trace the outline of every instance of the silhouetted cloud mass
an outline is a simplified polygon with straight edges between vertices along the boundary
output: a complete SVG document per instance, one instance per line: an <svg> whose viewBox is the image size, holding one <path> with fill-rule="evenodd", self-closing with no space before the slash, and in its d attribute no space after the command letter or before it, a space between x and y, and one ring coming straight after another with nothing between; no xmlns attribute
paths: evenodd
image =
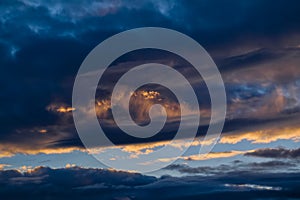
<svg viewBox="0 0 300 200"><path fill-rule="evenodd" d="M77 167L57 169L53 169L45 167L39 167L23 173L15 170L0 171L0 191L2 198L19 199L17 198L28 199L63 199L67 198L72 199L80 199L84 198L93 199L183 199L216 198L228 199L237 198L253 199L288 198L296 198L300 197L299 188L300 173L287 174L283 173L271 174L256 174L255 172L231 173L226 175L204 176L193 176L179 177L163 176L159 178L134 173L97 169L90 169Z"/></svg>
<svg viewBox="0 0 300 200"><path fill-rule="evenodd" d="M264 123L274 120L278 123L285 120L297 118L300 110L299 83L300 72L298 65L300 56L299 45L299 2L294 0L287 2L283 0L242 2L238 1L227 2L211 1L165 1L161 2L149 0L145 1L90 1L78 2L27 0L13 1L3 0L0 7L0 64L2 68L0 75L1 96L0 100L1 142L3 146L3 155L12 155L16 153L39 153L34 147L40 145L41 152L58 151L62 148L81 149L82 145L76 133L71 115L77 109L71 107L71 97L73 81L80 64L91 49L108 37L127 29L148 26L155 26L169 28L180 31L192 37L207 49L219 67L225 82L228 101L228 112L224 132L236 131L258 125L265 126ZM200 98L203 120L198 135L202 135L206 132L210 111L208 94L203 83L182 59L170 54L159 52L144 52L136 52L121 58L113 64L120 71L125 71L133 64L137 65L149 61L155 61L169 65L188 74ZM98 106L102 116L111 116L107 105L107 90L98 91L98 102L106 103ZM123 135L114 127L109 127L108 134L112 136L117 135L118 143L140 143ZM152 141L169 140L177 126L175 119L160 137L148 139ZM140 109L133 108L133 116L146 116L141 112L150 105L144 103ZM173 100L163 102L178 109ZM33 139L34 145L28 146L28 138ZM109 73L111 82L114 76Z"/></svg>

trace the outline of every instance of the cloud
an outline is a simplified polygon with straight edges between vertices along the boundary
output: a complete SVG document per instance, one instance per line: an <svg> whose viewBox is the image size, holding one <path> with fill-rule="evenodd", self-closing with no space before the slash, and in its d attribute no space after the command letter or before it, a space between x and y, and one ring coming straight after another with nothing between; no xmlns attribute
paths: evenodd
<svg viewBox="0 0 300 200"><path fill-rule="evenodd" d="M114 191L124 188L131 188L136 186L148 184L156 180L156 178L151 176L146 176L139 174L112 170L96 169L88 169L68 166L67 168L55 169L44 167L38 167L33 169L29 168L23 169L22 172L15 170L0 171L0 184L6 187L1 187L0 192L4 195L13 195L13 191L16 189L20 189L29 194L36 186L40 187L41 191L52 191L55 193L44 196L43 192L34 197L34 199L51 197L58 195L62 197L74 193L78 195L84 193L84 195L88 193L88 189L101 189L98 185L102 185L102 188L107 189L111 195L117 195ZM23 195L15 193L15 197L19 197Z"/></svg>
<svg viewBox="0 0 300 200"><path fill-rule="evenodd" d="M242 151L227 151L225 152L211 152L207 154L203 155L202 154L200 155L195 155L183 157L184 160L193 161L207 160L212 159L220 158L224 158L236 156L245 153Z"/></svg>
<svg viewBox="0 0 300 200"><path fill-rule="evenodd" d="M276 123L281 126L286 117L296 118L300 108L299 93L299 16L299 2L293 1L288 3L279 0L270 4L261 1L223 3L219 2L195 1L188 3L181 1L135 1L134 3L126 1L96 1L75 2L25 0L12 2L4 0L0 8L0 65L4 67L0 74L1 95L0 102L0 119L2 123L0 136L2 156L10 156L16 153L25 153L62 152L63 147L68 152L77 149L82 149L82 145L76 133L71 114L74 109L71 105L72 87L76 73L86 55L99 43L110 36L121 31L137 27L156 26L169 28L180 31L192 37L206 48L219 67L225 82L228 99L228 114L223 137L220 142L234 144L241 141L245 138L254 143L265 143L285 139L299 140L299 132L290 125L285 124L284 135L275 130L266 130L267 123L263 128L256 126L270 120L277 120ZM144 62L160 61L177 69L191 79L201 103L201 124L198 135L203 135L207 129L210 113L209 97L202 79L193 72L183 60L162 52L154 52L149 50L141 53L132 53L119 59L111 68L119 68L123 72L130 66ZM179 106L173 101L165 101L164 105L169 106L170 116L174 117L172 127L161 135L148 141L132 140L125 137L121 137L117 129L108 129L112 136L117 138L117 144L127 144L163 141L171 139L176 128ZM140 123L147 123L147 110L151 104L154 96L157 97L156 90L147 88L146 101L141 98L134 99L138 106L133 108L135 120ZM100 117L109 116L109 104L104 91L98 100L96 109ZM185 116L196 111L188 105L181 105L189 108ZM118 77L108 76L107 81L112 82ZM249 124L257 130L245 130ZM264 137L271 132L277 132L270 137ZM288 131L289 127L295 131Z"/></svg>
<svg viewBox="0 0 300 200"><path fill-rule="evenodd" d="M258 149L254 151L245 153L244 155L246 156L250 156L268 158L275 158L282 159L280 158L287 159L296 159L300 158L300 148L296 149L275 148L265 148L263 149Z"/></svg>
<svg viewBox="0 0 300 200"><path fill-rule="evenodd" d="M237 1L227 2L201 0L189 2L179 0L175 1L94 1L74 2L31 0L10 1L3 0L0 7L0 65L3 66L0 75L0 119L1 123L0 140L0 157L12 156L19 153L26 154L45 154L67 153L78 150L85 151L76 133L71 114L74 109L71 105L72 87L78 68L89 51L106 38L121 31L137 27L152 26L169 28L180 31L190 36L204 46L213 57L220 69L225 82L228 99L228 114L223 135L220 141L223 144L236 144L244 140L254 143L268 143L280 140L292 140L298 143L300 134L298 123L300 107L299 86L299 38L299 2L279 0L271 2L255 0L250 2ZM223 177L182 177L167 177L156 178L131 173L72 167L71 163L69 169L54 169L46 168L28 169L24 167L25 174L15 170L0 172L0 192L3 197L19 199L31 195L32 199L51 198L59 199L88 197L106 199L182 199L257 198L299 198L299 174L256 174L242 173L236 174L230 173ZM201 115L205 117L199 130L200 137L206 131L210 113L208 95L204 90L205 85L185 63L163 53L144 52L140 54L130 54L113 67L125 69L129 64L138 64L142 61L154 61L161 60L179 70L192 80L202 107ZM160 137L147 141L134 141L121 137L116 129L109 129L108 133L117 138L123 151L138 154L146 154L164 145L173 135L175 124ZM140 106L133 109L137 122L144 123L147 118L147 110L157 95L155 89L148 89L144 99L132 99ZM298 159L297 150L279 149L266 151L250 152L251 156ZM238 167L244 169L264 170L269 167L296 167L280 161L256 163ZM102 117L109 116L109 104L104 91L97 100L97 113ZM245 152L229 151L208 154L206 158L194 156L190 159L201 160L226 157L245 154ZM222 166L216 170L210 168L180 169L195 175L191 172L219 173L227 170L231 166ZM175 102L168 101L170 116L177 117L179 108ZM279 191L264 191L270 188L284 188ZM185 143L181 141L175 147L180 149ZM108 82L114 81L115 76L108 76ZM258 187L263 189L259 191L251 190ZM242 186L242 191L236 190Z"/></svg>
<svg viewBox="0 0 300 200"><path fill-rule="evenodd" d="M224 164L213 166L204 166L192 167L186 164L172 164L164 168L164 170L177 171L183 174L187 174L210 175L224 175L232 173L237 173L254 172L262 174L265 173L273 172L275 173L286 172L290 170L293 171L299 171L298 166L296 163L286 162L274 160L263 162L244 162L239 160L235 160L235 161L229 164Z"/></svg>
<svg viewBox="0 0 300 200"><path fill-rule="evenodd" d="M283 189L280 187L265 186L261 185L249 184L225 184L226 187L231 187L239 189L244 189L249 190L247 189L260 190L268 190L279 191Z"/></svg>
<svg viewBox="0 0 300 200"><path fill-rule="evenodd" d="M290 198L299 196L299 192L297 186L300 174L296 173L258 174L253 172L235 173L228 174L229 176L220 175L206 176L187 176L179 177L163 176L159 178L133 173L111 170L96 169L75 167L68 168L54 169L43 167L37 167L37 168L22 172L15 170L0 171L0 182L1 186L0 190L2 197L19 198L29 195L31 199L47 199L51 198L62 199L66 198L81 199L88 196L91 199L123 199L184 199L189 198L193 199L206 198L216 198L221 197L227 199L238 198L236 197L268 199L277 197L286 198ZM236 187L240 187L239 191Z"/></svg>
<svg viewBox="0 0 300 200"><path fill-rule="evenodd" d="M4 164L0 164L0 170L2 170L6 167L10 165Z"/></svg>
<svg viewBox="0 0 300 200"><path fill-rule="evenodd" d="M76 151L84 151L86 150L78 147L67 147L55 148L51 147L47 148L36 147L24 146L18 146L14 144L4 144L6 145L1 145L0 152L0 158L7 157L11 157L17 154L31 155L42 154L59 154L70 153Z"/></svg>
<svg viewBox="0 0 300 200"><path fill-rule="evenodd" d="M8 138L1 140L0 153L0 157L10 157L16 154L54 154L69 153L77 150L81 151L85 151L85 150L77 135L76 137L74 128L67 125L60 124L60 125L47 126L30 128L17 130L15 133L10 134Z"/></svg>
<svg viewBox="0 0 300 200"><path fill-rule="evenodd" d="M10 135L11 139L2 142L0 153L1 157L5 157L12 156L18 153L25 154L37 154L41 153L50 154L69 153L77 150L81 151L85 151L85 149L78 137L76 137L75 131L72 127L61 124L61 125L42 127L37 127L33 129L20 130L15 134ZM226 132L226 127L224 132L219 140L219 144L236 144L243 141L249 141L254 144L262 144L271 143L280 140L291 140L298 143L300 137L299 128L290 121L286 122L280 121L282 128L275 128L278 126L278 122L271 122L259 124L249 129L248 127L243 130L238 130L243 127L243 123L239 122L238 125L237 130L230 132ZM157 150L165 146L171 146L172 148L181 149L187 145L184 138L174 141L171 145L169 140L160 140L149 142L131 143L121 144L109 147L96 147L89 153L94 153L108 151L114 149L127 153L131 158L135 158L141 155L145 155ZM181 159L188 160L204 160L231 157L247 153L244 151L228 151L226 152L220 152L210 153L206 155L193 155L180 157ZM193 141L191 145L196 146L207 145L211 144L213 140L203 142L201 137ZM162 158L157 162L163 162L176 159L177 158ZM19 133L26 133L23 138ZM229 124L234 127L234 123L230 122ZM42 131L40 130L47 130L46 132ZM262 129L257 131L256 129Z"/></svg>
<svg viewBox="0 0 300 200"><path fill-rule="evenodd" d="M249 167L252 167L253 170L261 170L263 169L268 170L272 170L272 168L276 167L277 169L280 168L284 168L286 170L291 167L297 167L297 165L295 163L279 161L275 160L271 161L263 162L258 162L248 163Z"/></svg>
<svg viewBox="0 0 300 200"><path fill-rule="evenodd" d="M219 174L224 172L225 173L229 171L229 169L232 169L232 167L224 165L216 167L206 166L195 167L191 167L187 165L181 164L173 164L163 168L166 170L178 171L179 172L185 174L204 174L206 175Z"/></svg>
<svg viewBox="0 0 300 200"><path fill-rule="evenodd" d="M241 131L236 133L227 133L223 135L220 139L219 143L224 144L235 144L240 142L244 140L250 141L252 143L269 143L274 142L280 140L292 140L296 142L298 142L300 138L300 131L299 127L284 127L284 122L281 126L283 127L277 127L278 123L277 125L267 123L261 127L261 130L249 131L244 131L246 132ZM256 129L260 129L260 126L257 126Z"/></svg>
<svg viewBox="0 0 300 200"><path fill-rule="evenodd" d="M51 103L53 104L48 105L46 108L46 110L53 112L62 113L66 113L71 112L76 110L75 108L68 106L67 106L64 104L63 103L57 104Z"/></svg>

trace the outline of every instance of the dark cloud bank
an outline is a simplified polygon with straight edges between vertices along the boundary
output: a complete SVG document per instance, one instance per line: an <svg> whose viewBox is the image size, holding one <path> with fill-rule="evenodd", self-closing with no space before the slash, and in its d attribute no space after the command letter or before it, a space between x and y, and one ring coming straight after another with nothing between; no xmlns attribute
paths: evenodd
<svg viewBox="0 0 300 200"><path fill-rule="evenodd" d="M40 145L44 148L57 148L74 146L81 148L82 146L74 128L72 119L62 114L50 112L46 108L53 103L62 103L70 106L73 81L80 64L91 49L108 37L121 31L133 28L148 26L155 26L175 29L191 36L206 48L218 65L225 80L228 103L238 105L228 111L229 115L225 127L225 131L238 129L264 123L265 119L257 119L257 116L272 117L277 115L298 113L300 109L300 98L296 95L299 91L299 53L299 26L300 20L299 1L267 0L222 2L218 1L126 1L86 1L78 2L25 0L15 1L1 1L0 10L0 64L2 68L0 75L0 115L1 127L0 140L4 143L19 146L15 149L27 149L27 138L34 138L36 146ZM264 111L264 105L275 103L270 101L284 95L285 101L279 107L277 113L269 113L270 109L260 114L259 110ZM47 136L35 136L39 129L48 129ZM166 57L152 54L148 60L158 60ZM130 60L145 60L145 56L141 55ZM207 126L200 127L201 133L205 132ZM129 60L124 60L120 66L124 66ZM255 113L249 113L249 104ZM172 58L167 56L168 63ZM196 89L201 90L201 84ZM278 95L275 91L282 91Z"/></svg>
<svg viewBox="0 0 300 200"><path fill-rule="evenodd" d="M105 199L121 199L125 200L134 199L214 199L220 198L223 199L279 199L283 198L290 199L296 199L300 197L300 173L295 173L287 174L283 173L271 174L261 174L253 172L243 172L229 173L225 175L203 176L193 176L179 177L163 176L160 178L138 174L125 172L104 170L100 169L86 169L77 167L61 169L54 169L43 167L39 167L29 172L23 173L14 170L0 171L0 188L1 198L6 199Z"/></svg>

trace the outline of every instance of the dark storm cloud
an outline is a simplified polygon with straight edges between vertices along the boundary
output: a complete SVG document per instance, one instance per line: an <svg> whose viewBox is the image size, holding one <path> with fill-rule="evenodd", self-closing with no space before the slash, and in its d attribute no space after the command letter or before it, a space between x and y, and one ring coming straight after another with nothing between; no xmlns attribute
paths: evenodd
<svg viewBox="0 0 300 200"><path fill-rule="evenodd" d="M1 131L0 135L1 147L5 149L12 148L7 153L27 152L32 153L39 149L58 149L62 147L81 148L81 144L77 136L69 113L57 113L46 108L54 104L70 107L73 81L80 64L93 47L111 35L127 29L146 26L156 26L170 28L181 31L191 36L206 48L216 61L224 76L229 103L233 105L229 113L229 119L224 131L240 129L246 125L254 125L263 123L269 119L257 119L257 116L270 117L279 113L283 115L299 112L299 81L295 77L300 74L297 66L299 62L299 1L233 1L229 2L209 1L85 1L78 2L68 1L50 1L28 0L13 1L3 0L0 6L0 64L1 68L0 79L0 111ZM269 79L265 79L271 83L267 85L262 81L259 71L274 75ZM270 108L264 105L272 105L275 98L278 109L275 113L270 113ZM131 61L146 59L141 54L137 58L133 57ZM162 58L151 53L153 57L148 60L158 60ZM199 135L208 128L205 123L201 128ZM199 91L203 89L203 83L195 86ZM257 71L240 71L240 69L250 70L257 67ZM275 71L271 66L278 62L282 65L277 64ZM125 59L119 66L129 64ZM44 134L40 134L43 129L48 131ZM233 81L232 76L241 79ZM285 97L284 103L278 97ZM246 105L252 105L250 111Z"/></svg>
<svg viewBox="0 0 300 200"><path fill-rule="evenodd" d="M295 198L299 197L299 174L295 173L259 174L247 172L241 173L231 173L226 176L219 175L213 176L195 176L179 177L163 176L160 178L133 173L96 169L88 169L77 167L61 169L55 169L41 167L22 173L16 170L0 171L0 193L3 198L21 199L63 199L67 198L72 199L80 199L84 198L95 199L179 199L220 198L224 199L241 198L250 199L291 198Z"/></svg>
<svg viewBox="0 0 300 200"><path fill-rule="evenodd" d="M295 159L299 159L300 157L300 148L296 149L275 148L265 148L263 149L258 149L252 152L248 152L244 155L246 156L250 156L268 158L272 158Z"/></svg>

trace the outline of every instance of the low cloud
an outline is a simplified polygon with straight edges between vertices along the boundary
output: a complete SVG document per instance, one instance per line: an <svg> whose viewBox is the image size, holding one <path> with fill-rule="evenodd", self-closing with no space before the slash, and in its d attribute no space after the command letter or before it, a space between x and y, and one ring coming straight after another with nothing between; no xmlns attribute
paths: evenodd
<svg viewBox="0 0 300 200"><path fill-rule="evenodd" d="M176 171L185 174L211 175L224 175L232 173L248 173L252 172L263 173L268 173L272 171L277 173L280 172L285 172L289 170L294 170L299 171L299 169L297 170L298 165L295 163L279 161L275 160L263 162L245 162L238 160L235 161L229 164L223 164L215 166L204 166L192 167L186 164L172 164L164 168L164 170Z"/></svg>
<svg viewBox="0 0 300 200"><path fill-rule="evenodd" d="M246 156L250 156L267 158L292 159L299 159L300 157L300 148L296 149L275 148L274 148L266 148L262 149L258 149L254 151L245 153L244 155Z"/></svg>
<svg viewBox="0 0 300 200"><path fill-rule="evenodd" d="M183 157L184 160L193 161L206 160L220 158L224 158L231 157L239 155L243 153L243 151L227 151L225 152L211 152L207 154L203 155L202 154L200 155L195 155Z"/></svg>
<svg viewBox="0 0 300 200"><path fill-rule="evenodd" d="M297 185L299 185L300 173L257 174L254 172L234 173L230 173L226 175L198 176L187 176L179 177L163 176L159 178L138 174L112 170L96 169L74 167L57 169L53 169L45 167L38 167L23 172L12 170L0 171L0 192L3 198L19 198L30 197L30 199L63 199L67 198L72 199L80 199L84 198L95 199L147 199L165 199L191 199L210 198L214 199L222 197L222 199L243 198L258 198L262 199L279 198L294 198L300 195Z"/></svg>

